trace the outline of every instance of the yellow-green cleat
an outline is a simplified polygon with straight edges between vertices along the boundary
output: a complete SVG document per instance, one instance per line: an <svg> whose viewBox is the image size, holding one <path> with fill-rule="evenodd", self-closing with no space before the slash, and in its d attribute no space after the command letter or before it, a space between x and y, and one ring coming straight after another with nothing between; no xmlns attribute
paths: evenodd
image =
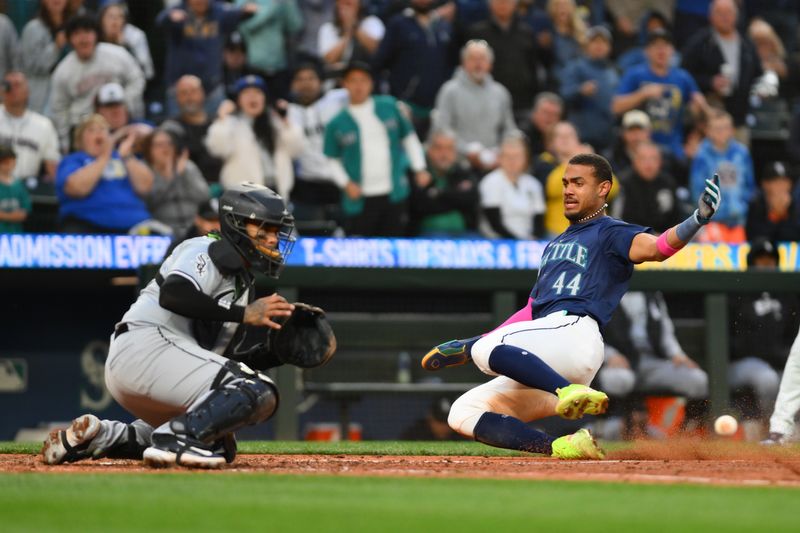
<svg viewBox="0 0 800 533"><path fill-rule="evenodd" d="M552 457L570 460L600 460L605 458L605 453L588 430L582 429L573 434L563 436L552 442Z"/></svg>
<svg viewBox="0 0 800 533"><path fill-rule="evenodd" d="M605 393L593 389L587 386L579 384L572 384L565 387L557 389L558 402L556 406L556 413L563 418L572 420L582 418L584 414L591 414L595 415L605 413L608 407L608 397Z"/></svg>

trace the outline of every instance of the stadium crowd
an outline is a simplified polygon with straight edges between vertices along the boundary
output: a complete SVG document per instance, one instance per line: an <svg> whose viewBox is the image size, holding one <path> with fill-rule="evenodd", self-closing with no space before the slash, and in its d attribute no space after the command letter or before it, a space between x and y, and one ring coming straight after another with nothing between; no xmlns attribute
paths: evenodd
<svg viewBox="0 0 800 533"><path fill-rule="evenodd" d="M800 156L800 67L796 38L799 0L449 0L172 0L127 3L115 0L0 0L0 74L3 80L0 119L0 231L129 232L148 231L180 236L194 225L199 208L231 184L248 181L270 185L289 201L302 233L375 236L429 235L524 239L554 236L565 228L559 193L564 162L580 151L606 154L616 173L610 213L661 231L682 218L708 175L719 173L725 199L723 210L700 238L707 242L742 242L753 239L800 240L800 188L794 183ZM36 219L41 202L58 198L55 220Z"/></svg>
<svg viewBox="0 0 800 533"><path fill-rule="evenodd" d="M800 241L800 52L797 37L800 0L204 0L0 0L0 162L0 232L55 231L70 233L159 233L180 239L210 231L216 217L214 200L226 187L246 181L266 184L286 198L302 235L485 237L515 239L548 238L561 233L569 224L563 215L561 178L567 161L578 152L600 152L611 161L616 177L609 199L612 215L662 232L687 216L710 174L718 173L725 202L698 239L705 242L756 242L767 267L777 267L776 241ZM701 404L708 396L708 376L679 345L662 295L632 293L623 301L598 380L614 396L627 399L634 390L667 391ZM777 379L797 317L796 301L768 293L731 303L736 326L731 384L753 389L762 419L777 393ZM754 360L765 327L772 327L768 353ZM765 267L755 253L749 267Z"/></svg>

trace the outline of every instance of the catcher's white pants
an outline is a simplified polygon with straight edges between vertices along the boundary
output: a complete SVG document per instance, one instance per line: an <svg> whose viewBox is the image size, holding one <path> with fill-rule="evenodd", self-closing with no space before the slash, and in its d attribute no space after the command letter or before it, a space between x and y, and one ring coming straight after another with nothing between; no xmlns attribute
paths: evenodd
<svg viewBox="0 0 800 533"><path fill-rule="evenodd" d="M483 373L493 376L499 375L489 368L488 359L493 349L499 345L512 345L529 351L537 356L571 383L589 384L592 380L603 362L603 342L597 322L592 317L567 315L563 312L557 312L535 320L517 322L493 331L475 343L472 349L473 361ZM467 392L454 402L448 420L449 425L458 433L472 438L478 419L486 412L506 414L527 422L555 414L556 396L549 392L530 388L504 376L500 376Z"/></svg>
<svg viewBox="0 0 800 533"><path fill-rule="evenodd" d="M789 353L781 381L773 413L770 419L770 432L777 432L789 437L793 435L795 426L795 418L800 410L800 330L797 335Z"/></svg>
<svg viewBox="0 0 800 533"><path fill-rule="evenodd" d="M129 326L130 330L116 338L112 336L105 372L106 385L114 398L127 410L153 427L157 427L174 417L184 413L194 402L208 391L215 378L228 359L201 347L191 340L158 326Z"/></svg>

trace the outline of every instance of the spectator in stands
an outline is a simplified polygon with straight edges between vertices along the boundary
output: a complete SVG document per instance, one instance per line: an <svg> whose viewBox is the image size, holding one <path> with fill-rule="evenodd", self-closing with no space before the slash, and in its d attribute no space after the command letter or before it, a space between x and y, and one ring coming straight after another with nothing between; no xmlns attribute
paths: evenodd
<svg viewBox="0 0 800 533"><path fill-rule="evenodd" d="M800 17L800 4L795 0L745 0L738 3L743 6L743 12L746 20L763 20L773 28L786 51L791 54L797 51L797 30Z"/></svg>
<svg viewBox="0 0 800 533"><path fill-rule="evenodd" d="M425 187L413 182L410 206L412 235L441 236L462 236L476 229L476 220L479 197L475 176L463 165L459 163L456 145L456 137L454 133L446 130L433 131L428 141L426 153L427 163L431 178Z"/></svg>
<svg viewBox="0 0 800 533"><path fill-rule="evenodd" d="M687 430L695 429L702 423L708 392L708 375L693 359L686 355L675 335L675 328L661 292L644 292L630 291L623 296L618 308L604 331L605 351L605 363L598 373L597 379L601 388L613 398L628 399L628 407L636 412L643 409L631 395L635 391L645 394L649 393L678 395L686 398ZM634 420L643 421L638 417L634 416Z"/></svg>
<svg viewBox="0 0 800 533"><path fill-rule="evenodd" d="M740 243L745 241L745 223L747 219L748 206L756 187L751 156L747 147L734 139L733 121L731 115L724 111L716 110L709 116L706 138L701 144L691 166L689 183L692 195L699 197L705 186L705 180L714 174L719 174L721 194L725 197L724 203L715 214L714 220L705 226L705 232L699 237L707 242L717 242Z"/></svg>
<svg viewBox="0 0 800 533"><path fill-rule="evenodd" d="M606 10L613 20L615 56L620 56L636 48L638 44L637 39L646 36L653 28L647 28L651 16L656 15L662 20L660 27L665 30L668 26L673 14L675 0L606 0ZM646 28L643 35L642 28Z"/></svg>
<svg viewBox="0 0 800 533"><path fill-rule="evenodd" d="M622 118L620 132L614 144L605 154L615 172L620 175L630 169L632 165L633 153L637 145L642 142L652 140L651 133L652 131L650 118L646 113L638 109L634 109L625 113Z"/></svg>
<svg viewBox="0 0 800 533"><path fill-rule="evenodd" d="M358 0L336 0L333 21L324 23L319 30L317 50L318 54L323 60L327 70L335 72L340 71L348 64L354 61L370 62L385 33L385 27L382 21L376 16L368 15L366 7Z"/></svg>
<svg viewBox="0 0 800 533"><path fill-rule="evenodd" d="M251 182L265 185L275 190L284 198L289 198L294 182L292 159L300 154L303 148L303 137L300 129L286 119L286 101L279 102L273 111L268 105L266 81L259 76L251 75L240 79L235 86L236 103L226 99L220 106L216 119L209 129L205 143L209 153L224 160L219 181L224 188L244 182Z"/></svg>
<svg viewBox="0 0 800 533"><path fill-rule="evenodd" d="M16 29L10 19L4 14L0 13L0 77L4 76L6 72L14 69L17 58L17 51L18 37Z"/></svg>
<svg viewBox="0 0 800 533"><path fill-rule="evenodd" d="M447 420L452 403L451 399L446 397L441 397L434 400L424 418L417 420L409 427L404 430L401 435L401 440L408 441L443 441L460 440L463 438L453 431L448 424Z"/></svg>
<svg viewBox="0 0 800 533"><path fill-rule="evenodd" d="M196 163L208 183L215 184L219 183L222 161L210 154L205 145L205 138L212 121L205 109L205 95L201 80L193 75L184 75L175 83L175 93L177 106L179 111L177 115L163 123L162 127L174 132L180 136L182 145L188 149L190 159Z"/></svg>
<svg viewBox="0 0 800 533"><path fill-rule="evenodd" d="M102 117L94 113L79 123L74 132L76 151L64 157L58 166L56 180L56 190L59 200L59 219L60 230L65 233L125 233L138 224L148 220L150 216L142 199L151 191L154 176L147 165L134 157L132 153L135 137L131 134L123 140L116 149L112 143L108 122Z"/></svg>
<svg viewBox="0 0 800 533"><path fill-rule="evenodd" d="M649 141L643 141L636 145L633 152L632 167L619 175L622 192L621 198L614 205L614 216L632 224L647 225L653 228L657 233L661 233L680 222L684 217L677 195L677 186L671 176L663 171L661 151L658 146Z"/></svg>
<svg viewBox="0 0 800 533"><path fill-rule="evenodd" d="M793 241L800 241L800 206L797 199L792 196L793 182L783 162L773 162L767 166L760 183L760 189L750 202L747 215L746 231L747 239L752 241L758 238L767 239L774 242Z"/></svg>
<svg viewBox="0 0 800 533"><path fill-rule="evenodd" d="M729 381L736 403L746 420L761 420L754 424L754 434L748 435L748 425L744 425L746 440L757 441L763 438L764 422L763 418L771 413L778 391L780 380L779 372L783 370L789 351L798 329L798 296L791 292L772 293L764 291L759 293L738 294L729 298L729 312L731 319L731 364L729 370ZM769 239L757 238L752 240L751 248L747 256L747 270L777 271L779 263L779 254L774 244ZM755 402L749 401L751 393Z"/></svg>
<svg viewBox="0 0 800 533"><path fill-rule="evenodd" d="M112 136L112 142L115 144L132 133L135 135L134 153L141 153L140 144L144 137L151 133L153 128L150 124L142 121L132 121L125 99L125 92L121 85L115 82L111 82L100 87L95 98L94 110L108 121Z"/></svg>
<svg viewBox="0 0 800 533"><path fill-rule="evenodd" d="M435 0L411 0L410 4L411 10L394 16L389 22L385 34L374 59L374 69L380 75L386 74L390 94L410 107L413 124L419 137L426 138L430 125L430 117L439 89L450 77L452 70L450 62L451 29L449 24L443 20L434 17L431 11L435 6Z"/></svg>
<svg viewBox="0 0 800 533"><path fill-rule="evenodd" d="M497 150L503 138L518 131L513 117L511 98L507 89L495 81L490 74L494 59L493 51L485 41L474 40L469 42L461 49L461 68L457 69L452 79L445 83L437 95L433 125L434 129L449 129L457 134L459 154L467 158L474 169L485 172L496 167Z"/></svg>
<svg viewBox="0 0 800 533"><path fill-rule="evenodd" d="M349 65L341 81L349 96L349 105L329 122L325 130L324 152L333 166L334 180L342 191L342 210L346 232L351 235L374 236L399 236L404 234L407 223L407 199L410 192L406 173L409 163L416 183L421 186L431 179L425 167L425 161L423 149L410 123L401 112L395 99L389 96L372 96L373 82L369 64L356 62Z"/></svg>
<svg viewBox="0 0 800 533"><path fill-rule="evenodd" d="M146 34L139 28L128 22L128 11L127 4L122 0L106 0L98 13L98 19L100 27L100 41L117 45L126 49L137 61L144 75L146 80L151 80L155 74L153 63Z"/></svg>
<svg viewBox="0 0 800 533"><path fill-rule="evenodd" d="M209 188L198 168L189 158L189 151L184 147L178 145L179 139L175 134L163 129L156 129L143 140L143 155L153 175L152 188L145 198L146 204L153 218L169 226L174 236L182 236L194 225L198 204L209 199Z"/></svg>
<svg viewBox="0 0 800 533"><path fill-rule="evenodd" d="M340 202L340 192L334 181L333 172L324 151L324 135L326 124L348 104L348 92L344 89L333 89L324 94L322 89L321 66L318 62L308 60L297 67L292 81L291 92L294 101L288 105L288 120L302 130L305 138L305 145L302 153L297 157L295 167L295 184L292 190L291 200L294 205L293 214L297 220L320 220L330 217L331 206L338 206Z"/></svg>
<svg viewBox="0 0 800 533"><path fill-rule="evenodd" d="M670 66L670 61L674 52L672 37L667 31L658 30L649 34L646 47L647 65L640 65L624 73L612 104L614 114L621 115L630 110L641 107L646 111L652 122L652 139L679 158L683 159L683 115L686 108L690 106L696 111L704 111L707 105L703 96L690 74L683 69Z"/></svg>
<svg viewBox="0 0 800 533"><path fill-rule="evenodd" d="M178 7L168 7L159 14L155 23L166 32L167 51L164 76L167 87L167 113L170 117L178 112L175 91L175 84L183 75L190 74L197 76L202 82L206 97L206 112L213 113L225 97L222 76L222 52L225 36L236 28L241 21L257 12L259 8L256 4L251 3L239 8L217 0L186 0Z"/></svg>
<svg viewBox="0 0 800 533"><path fill-rule="evenodd" d="M567 222L563 214L563 186L561 181L566 162L573 156L583 151L577 131L573 124L565 120L556 124L552 129L547 139L548 149L540 158L534 168L535 176L541 183L544 189L547 207L544 220L544 226L547 234L558 235L557 228L566 227ZM555 172L558 168L561 172Z"/></svg>
<svg viewBox="0 0 800 533"><path fill-rule="evenodd" d="M774 72L778 78L779 88L779 94L784 98L793 99L798 93L798 76L800 76L800 67L796 58L788 59L785 46L771 25L762 19L753 19L748 27L748 35L752 42L765 72Z"/></svg>
<svg viewBox="0 0 800 533"><path fill-rule="evenodd" d="M96 93L101 86L112 81L120 84L124 88L127 105L133 117L141 117L143 112L143 103L142 98L145 82L143 74L136 60L123 48L106 43L97 43L98 27L94 17L79 15L69 20L66 27L67 38L73 49L58 65L53 73L50 100L50 115L56 126L62 150L66 150L69 145L70 130L79 123L82 118L92 112Z"/></svg>
<svg viewBox="0 0 800 533"><path fill-rule="evenodd" d="M20 71L10 71L3 76L2 105L0 112L0 143L11 145L16 153L16 163L13 174L16 180L44 176L46 180L52 182L55 177L55 171L60 158L58 138L52 122L46 117L27 108L29 91L26 78Z"/></svg>
<svg viewBox="0 0 800 533"><path fill-rule="evenodd" d="M247 62L253 68L257 69L263 74L271 92L270 97L274 100L287 97L291 74L288 55L287 41L294 38L304 25L297 0L236 0L236 4L243 9L256 5L257 9L251 17L240 24L239 29L247 43Z"/></svg>
<svg viewBox="0 0 800 533"><path fill-rule="evenodd" d="M613 129L616 120L611 110L611 103L620 79L613 65L608 59L611 51L611 34L604 26L594 26L587 31L585 49L583 55L569 63L562 71L561 93L567 103L567 116L581 133L582 140L590 144L598 151L607 148L613 140L609 134Z"/></svg>
<svg viewBox="0 0 800 533"><path fill-rule="evenodd" d="M20 233L24 230L22 225L31 209L31 201L24 183L14 178L14 168L16 161L16 154L11 144L0 144L0 233Z"/></svg>
<svg viewBox="0 0 800 533"><path fill-rule="evenodd" d="M41 0L37 16L26 24L22 32L19 44L17 64L29 80L30 92L29 106L34 112L49 114L48 104L52 72L65 52L68 44L64 25L73 16L74 12L67 0Z"/></svg>
<svg viewBox="0 0 800 533"><path fill-rule="evenodd" d="M551 172L562 163L571 157L564 154L569 153L578 153L580 150L580 140L578 137L577 131L573 124L566 120L559 120L546 132L544 140L545 151L539 154L532 164L533 174L546 188L547 179Z"/></svg>
<svg viewBox="0 0 800 533"><path fill-rule="evenodd" d="M738 9L735 0L713 0L709 13L710 27L696 33L686 44L683 50L682 66L693 76L699 87L710 101L720 102L733 118L735 127L743 126L750 107L750 91L753 84L763 73L760 59L751 41L737 30Z"/></svg>
<svg viewBox="0 0 800 533"><path fill-rule="evenodd" d="M516 15L517 0L489 0L490 19L476 23L467 30L467 39L484 39L492 49L495 57L492 72L494 79L505 87L510 93L515 116L522 125L530 112L534 96L542 90L538 79L539 71L543 72L553 62L550 50L542 49L537 46L533 30Z"/></svg>
<svg viewBox="0 0 800 533"><path fill-rule="evenodd" d="M225 89L225 97L230 100L235 100L236 96L235 91L235 86L239 79L248 75L259 75L266 80L265 73L253 68L248 64L247 57L247 44L241 33L237 31L233 31L226 38L223 50L223 82Z"/></svg>
<svg viewBox="0 0 800 533"><path fill-rule="evenodd" d="M298 5L300 10L303 23L303 27L297 47L298 53L303 56L313 57L318 55L318 47L317 47L319 31L323 24L333 19L335 0L298 0Z"/></svg>
<svg viewBox="0 0 800 533"><path fill-rule="evenodd" d="M200 236L204 236L213 231L220 232L219 211L219 198L210 198L200 204L196 209L196 214L190 228L182 235L175 235L171 244L165 255L165 257L170 255L179 244L188 239Z"/></svg>
<svg viewBox="0 0 800 533"><path fill-rule="evenodd" d="M544 193L538 180L526 172L529 165L529 157L525 140L520 136L511 136L502 142L498 159L499 167L484 177L479 186L482 216L481 233L490 238L521 239L530 239L543 236L543 215L545 211Z"/></svg>
<svg viewBox="0 0 800 533"><path fill-rule="evenodd" d="M548 133L562 118L564 107L564 102L560 96L551 92L541 92L536 96L533 109L530 116L528 126L525 132L527 136L529 145L529 150L532 160L536 160L540 154L546 150L545 139Z"/></svg>
<svg viewBox="0 0 800 533"><path fill-rule="evenodd" d="M553 53L554 57L553 66L555 78L560 82L563 69L572 61L580 57L582 49L585 44L587 27L585 22L577 8L575 0L548 0L547 11L552 21L554 30L553 39Z"/></svg>
<svg viewBox="0 0 800 533"><path fill-rule="evenodd" d="M102 116L108 121L112 134L128 125L130 121L130 117L125 100L125 95L123 87L114 81L103 85L98 90L94 100L94 111Z"/></svg>
<svg viewBox="0 0 800 533"><path fill-rule="evenodd" d="M669 31L670 26L666 16L659 11L653 10L645 13L640 22L639 36L636 45L629 48L617 57L617 66L620 72L624 72L631 68L648 63L647 56L645 52L647 37L650 33L660 30ZM680 65L680 54L674 52L671 61L671 66L675 67ZM635 6L636 2L629 2L631 4Z"/></svg>

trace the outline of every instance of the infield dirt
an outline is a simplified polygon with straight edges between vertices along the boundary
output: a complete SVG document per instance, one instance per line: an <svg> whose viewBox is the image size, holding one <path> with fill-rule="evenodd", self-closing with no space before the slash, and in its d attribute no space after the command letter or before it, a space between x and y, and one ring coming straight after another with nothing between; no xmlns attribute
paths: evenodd
<svg viewBox="0 0 800 533"><path fill-rule="evenodd" d="M514 457L356 455L335 454L331 455L240 454L236 461L219 472L239 472L314 475L448 477L514 479L540 479L648 483L677 483L745 486L779 486L800 487L800 450L795 448L766 448L734 442L691 440L638 442L623 450L611 452L604 461L563 461L534 455ZM52 467L42 463L40 456L27 454L0 454L0 472L53 472L68 473L91 472L165 472L145 468L137 461L100 459ZM187 471L182 468L167 471Z"/></svg>

